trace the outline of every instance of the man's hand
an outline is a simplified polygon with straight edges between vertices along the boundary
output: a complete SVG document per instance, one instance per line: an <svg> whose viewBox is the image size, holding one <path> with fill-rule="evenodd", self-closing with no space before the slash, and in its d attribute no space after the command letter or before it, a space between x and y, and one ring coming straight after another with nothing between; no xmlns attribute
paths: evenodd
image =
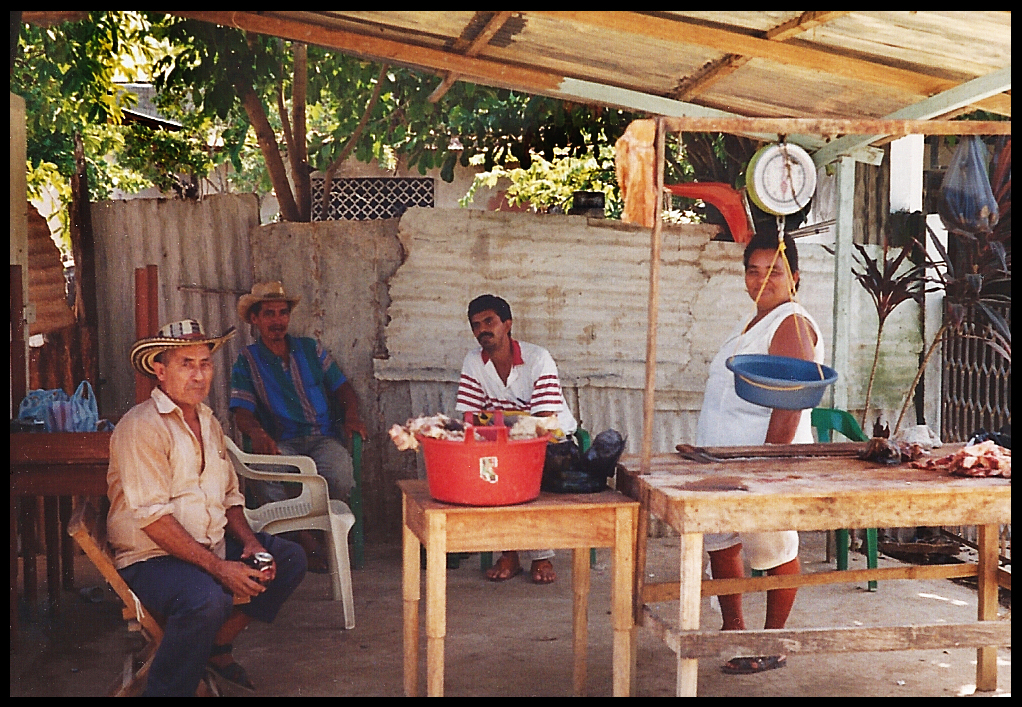
<svg viewBox="0 0 1022 707"><path fill-rule="evenodd" d="M343 426L344 433L349 441L352 437L353 433L357 432L361 436L364 441L367 437L367 428L360 418L355 418L354 420L346 419Z"/></svg>
<svg viewBox="0 0 1022 707"><path fill-rule="evenodd" d="M264 431L260 428L255 434L250 434L249 437L252 445L253 453L265 455L280 455L281 453L275 441Z"/></svg>
<svg viewBox="0 0 1022 707"><path fill-rule="evenodd" d="M340 405L344 415L343 431L350 441L353 432L357 432L362 436L363 440L367 438L367 429L359 414L357 396L350 381L345 381L334 393L335 400Z"/></svg>
<svg viewBox="0 0 1022 707"><path fill-rule="evenodd" d="M251 540L245 543L241 556L242 560L252 557L259 552L266 552L265 548L254 536ZM265 584L275 579L276 569L275 559L270 568L263 570L260 574L262 580Z"/></svg>
<svg viewBox="0 0 1022 707"><path fill-rule="evenodd" d="M262 582L268 581L262 572L241 562L224 560L219 563L212 573L219 582L236 596L252 597L262 593L266 588Z"/></svg>
<svg viewBox="0 0 1022 707"><path fill-rule="evenodd" d="M251 442L253 452L257 454L272 455L280 455L281 453L275 441L261 426L252 412L243 408L234 408L233 410L237 427L248 437Z"/></svg>

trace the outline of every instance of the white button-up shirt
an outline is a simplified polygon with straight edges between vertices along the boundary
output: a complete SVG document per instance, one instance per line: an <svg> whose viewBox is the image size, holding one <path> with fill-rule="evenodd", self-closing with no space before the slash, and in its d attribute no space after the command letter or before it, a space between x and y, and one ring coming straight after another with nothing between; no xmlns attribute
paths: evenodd
<svg viewBox="0 0 1022 707"><path fill-rule="evenodd" d="M203 448L185 421L182 410L159 388L154 388L150 399L132 408L117 425L112 436L107 481L111 506L107 523L108 535L118 568L168 554L144 532L144 528L164 516L172 515L196 541L223 558L225 547L226 509L244 505L236 474L227 454L223 430L207 405L198 405Z"/></svg>

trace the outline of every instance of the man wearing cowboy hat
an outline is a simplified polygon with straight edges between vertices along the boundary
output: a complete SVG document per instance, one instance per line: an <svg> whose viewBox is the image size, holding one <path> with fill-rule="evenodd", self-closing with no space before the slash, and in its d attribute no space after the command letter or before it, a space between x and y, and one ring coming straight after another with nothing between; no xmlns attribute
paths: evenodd
<svg viewBox="0 0 1022 707"><path fill-rule="evenodd" d="M333 435L330 402L335 403L343 413L343 429L348 438L355 431L366 437L366 428L359 415L357 398L353 387L330 355L314 338L289 336L288 332L291 310L301 301L298 296L288 295L280 282L255 283L251 292L238 299L238 315L258 331L258 342L243 349L232 369L230 406L239 429L250 438L254 453L311 456L316 463L318 473L327 479L330 497L339 500L347 499L354 484L352 461L349 453ZM280 483L262 484L263 502L283 500L286 492Z"/></svg>
<svg viewBox="0 0 1022 707"><path fill-rule="evenodd" d="M270 623L306 573L306 558L302 549L294 543L262 533L253 533L245 518L237 477L227 454L223 430L204 401L212 385L213 353L234 334L233 329L219 337L207 336L198 321L186 320L163 326L156 336L137 341L130 354L134 369L158 380L149 400L135 406L119 422L112 435L107 479L110 504L107 529L117 568L144 607L165 618L165 632L149 672L145 695L192 696L206 670L245 690L254 689L244 669L232 659L232 641L252 618ZM267 551L275 558L269 570L259 571L241 561ZM250 598L249 603L234 608L234 596Z"/></svg>

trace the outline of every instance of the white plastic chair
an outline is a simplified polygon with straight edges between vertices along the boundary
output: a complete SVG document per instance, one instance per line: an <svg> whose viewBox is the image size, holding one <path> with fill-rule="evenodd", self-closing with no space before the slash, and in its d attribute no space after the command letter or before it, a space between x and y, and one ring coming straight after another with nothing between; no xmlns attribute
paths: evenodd
<svg viewBox="0 0 1022 707"><path fill-rule="evenodd" d="M242 451L228 438L227 449L237 473L244 478L263 481L299 483L303 486L299 497L265 504L255 509L245 509L246 518L254 531L275 534L303 530L324 530L329 546L328 561L334 600L342 600L345 629L353 629L355 624L348 543L348 534L355 522L354 514L343 501L329 499L326 479L318 474L313 459L305 456L269 455L248 454ZM298 473L260 471L252 468L254 464L263 465L291 466L298 469Z"/></svg>

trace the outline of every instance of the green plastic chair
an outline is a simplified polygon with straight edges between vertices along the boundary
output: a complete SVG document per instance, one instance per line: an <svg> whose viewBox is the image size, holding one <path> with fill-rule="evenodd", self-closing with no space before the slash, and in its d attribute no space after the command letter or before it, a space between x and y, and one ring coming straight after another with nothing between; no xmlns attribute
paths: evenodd
<svg viewBox="0 0 1022 707"><path fill-rule="evenodd" d="M833 442L832 436L835 431L854 442L865 442L869 439L851 414L845 410L825 408L814 408L811 413L811 424L816 429L819 442ZM835 539L837 551L837 570L848 570L849 529L835 530ZM866 529L867 560L869 569L874 569L878 566L877 528ZM868 591L877 591L877 581L868 581Z"/></svg>

